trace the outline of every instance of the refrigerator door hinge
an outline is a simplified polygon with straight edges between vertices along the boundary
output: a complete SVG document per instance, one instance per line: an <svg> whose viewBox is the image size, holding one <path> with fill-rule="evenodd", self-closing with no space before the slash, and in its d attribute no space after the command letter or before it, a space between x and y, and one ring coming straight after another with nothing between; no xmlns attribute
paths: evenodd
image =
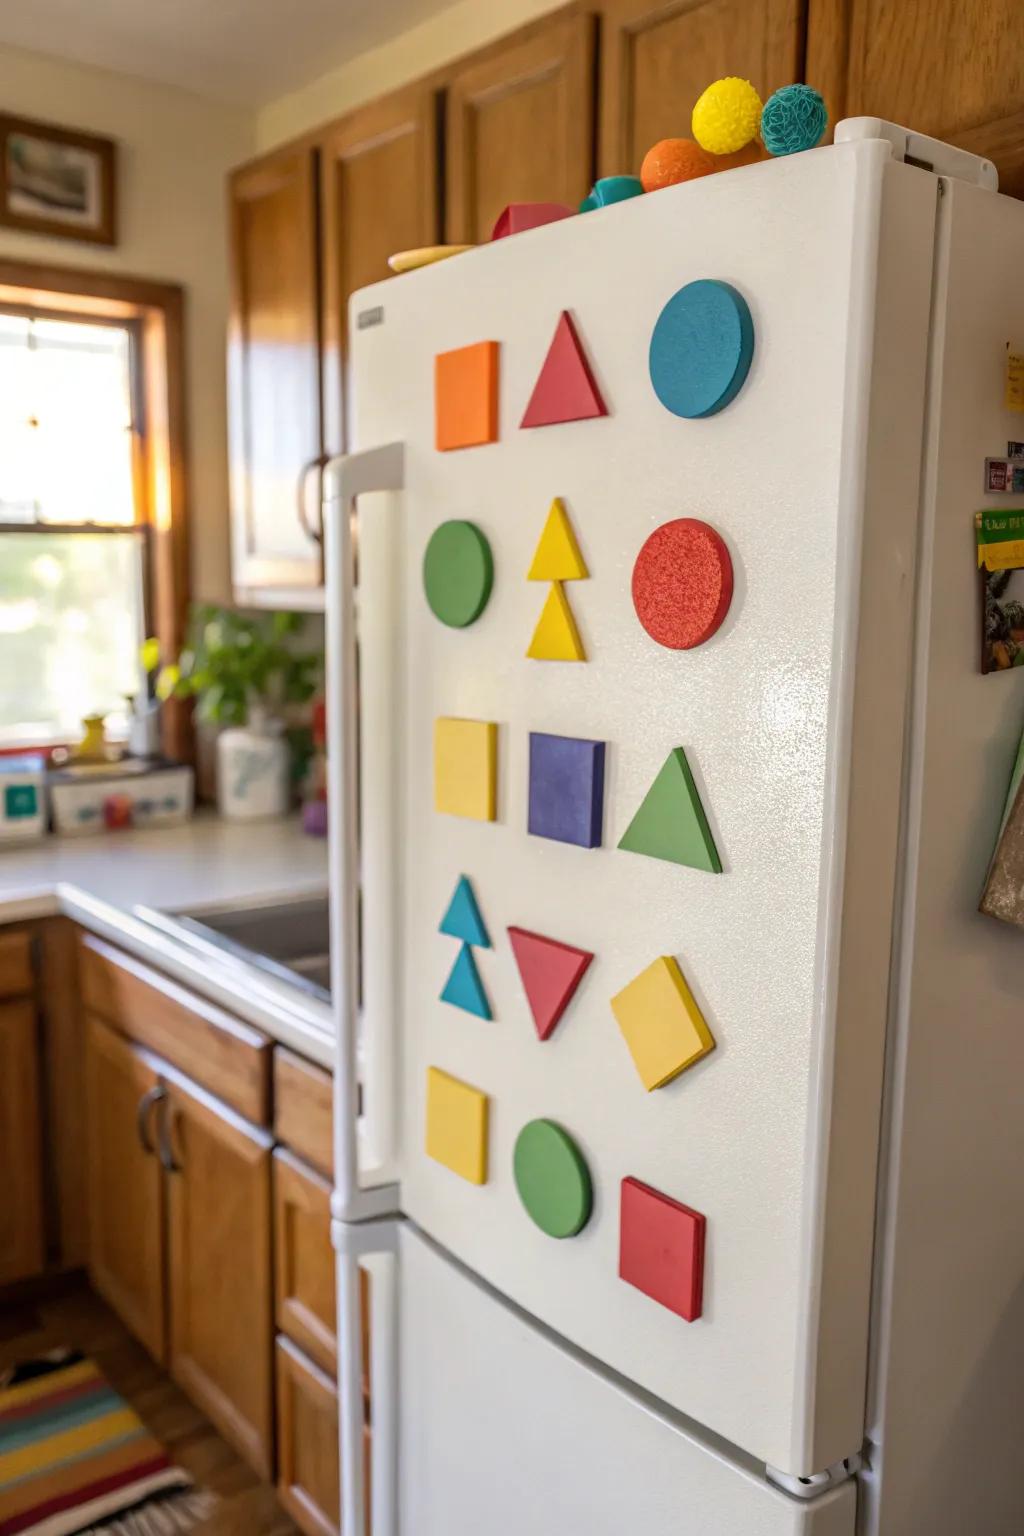
<svg viewBox="0 0 1024 1536"><path fill-rule="evenodd" d="M831 1465L823 1471L801 1476L790 1474L768 1465L765 1470L768 1479L786 1492L799 1499L809 1500L853 1477L862 1469L863 1458L858 1452Z"/></svg>
<svg viewBox="0 0 1024 1536"><path fill-rule="evenodd" d="M998 173L994 164L988 159L882 119L873 117L856 117L843 120L835 126L834 139L836 144L881 138L890 144L894 159L938 175L962 180L991 191L998 191Z"/></svg>

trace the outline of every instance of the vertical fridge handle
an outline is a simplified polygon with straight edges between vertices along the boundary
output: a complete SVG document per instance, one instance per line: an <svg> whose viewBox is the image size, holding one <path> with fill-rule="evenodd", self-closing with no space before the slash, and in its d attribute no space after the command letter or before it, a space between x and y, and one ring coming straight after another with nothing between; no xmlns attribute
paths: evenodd
<svg viewBox="0 0 1024 1536"><path fill-rule="evenodd" d="M327 679L331 978L336 1034L334 1092L335 1185L331 1212L338 1221L361 1221L396 1211L397 1187L389 1183L365 1189L360 1185L359 1124L362 1107L369 1137L377 1147L388 1143L387 1129L374 1139L375 1111L393 1096L394 1054L392 1031L368 1013L360 1060L358 1029L360 1006L360 835L356 592L352 524L359 495L404 488L405 455L403 442L390 444L330 460L324 468L324 525L327 614ZM383 940L373 932L365 933L366 946ZM362 1069L362 1106L360 1102L360 1065ZM376 1119L391 1121L382 1111Z"/></svg>
<svg viewBox="0 0 1024 1536"><path fill-rule="evenodd" d="M398 1403L399 1399L398 1322L398 1263L397 1223L393 1220L351 1225L332 1222L332 1240L335 1251L338 1294L338 1390L341 1502L341 1532L361 1533L369 1529L376 1536L398 1536ZM360 1272L365 1269L370 1276L369 1333L371 1426L369 1491L366 1486L364 1451L363 1350L362 1290ZM371 1520L366 1520L368 1502Z"/></svg>

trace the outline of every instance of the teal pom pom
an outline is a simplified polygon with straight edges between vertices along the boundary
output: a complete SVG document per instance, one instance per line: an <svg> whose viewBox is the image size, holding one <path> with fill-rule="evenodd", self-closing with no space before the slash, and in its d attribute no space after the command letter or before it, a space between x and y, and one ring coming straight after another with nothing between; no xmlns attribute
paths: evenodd
<svg viewBox="0 0 1024 1536"><path fill-rule="evenodd" d="M764 105L761 121L761 137L767 152L773 156L782 156L814 148L824 135L828 122L828 114L822 96L811 87L803 84L794 84L777 90Z"/></svg>

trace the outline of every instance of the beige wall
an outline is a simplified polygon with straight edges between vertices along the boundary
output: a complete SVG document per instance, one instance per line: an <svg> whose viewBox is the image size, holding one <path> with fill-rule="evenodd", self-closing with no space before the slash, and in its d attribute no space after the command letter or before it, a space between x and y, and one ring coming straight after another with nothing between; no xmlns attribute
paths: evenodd
<svg viewBox="0 0 1024 1536"><path fill-rule="evenodd" d="M227 291L225 171L254 152L254 115L207 102L186 93L102 71L73 66L43 56L0 48L0 102L4 110L102 134L119 140L120 244L112 248L0 230L0 254L10 258L116 271L183 284L186 292L188 397L191 470L193 593L201 600L227 600L230 594L224 365Z"/></svg>
<svg viewBox="0 0 1024 1536"><path fill-rule="evenodd" d="M383 46L363 54L300 89L265 105L257 114L256 137L259 150L267 150L437 68L558 7L566 0L461 0Z"/></svg>

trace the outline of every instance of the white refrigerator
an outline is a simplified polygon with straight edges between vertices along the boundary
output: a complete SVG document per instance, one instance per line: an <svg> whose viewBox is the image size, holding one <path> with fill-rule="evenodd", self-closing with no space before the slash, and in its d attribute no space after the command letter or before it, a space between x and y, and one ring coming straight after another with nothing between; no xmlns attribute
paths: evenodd
<svg viewBox="0 0 1024 1536"><path fill-rule="evenodd" d="M972 539L985 459L1024 429L1004 400L1007 345L1024 347L1024 205L998 194L988 163L872 119L840 124L834 146L719 174L501 240L355 294L351 309L351 452L326 476L333 984L337 1022L335 1243L339 1282L342 1531L391 1536L854 1536L1008 1536L1024 1528L1019 1442L1024 1425L1024 948L1018 933L976 913L1024 714L1024 674L980 675L980 594ZM364 1466L360 1272L369 1273L370 1453Z"/></svg>

